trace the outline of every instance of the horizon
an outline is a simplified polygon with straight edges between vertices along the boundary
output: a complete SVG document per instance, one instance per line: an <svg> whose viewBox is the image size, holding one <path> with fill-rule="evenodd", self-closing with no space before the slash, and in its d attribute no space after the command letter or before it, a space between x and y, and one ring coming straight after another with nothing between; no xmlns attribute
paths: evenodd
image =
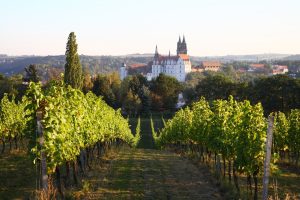
<svg viewBox="0 0 300 200"><path fill-rule="evenodd" d="M79 55L105 56L122 56L132 54L153 54L157 44L160 54L168 54L169 50L175 54L178 37L185 35L189 55L199 57L238 55L277 54L286 54L293 55L300 54L300 27L296 25L300 15L297 10L300 6L300 2L293 0L282 1L274 0L243 2L236 0L230 0L225 2L214 0L204 0L200 2L195 0L189 0L183 3L177 0L167 0L162 2L157 0L140 2L136 0L122 1L118 0L104 1L89 0L84 2L77 0L72 1L66 0L61 2L57 0L40 2L11 0L3 2L0 9L1 16L0 25L1 29L0 36L0 54L6 54L10 56L24 56L28 55L47 56L64 55L68 34L73 31L76 33Z"/></svg>
<svg viewBox="0 0 300 200"><path fill-rule="evenodd" d="M218 55L200 55L202 56L194 55L188 55L191 57L202 57L200 58L209 57L218 57L237 56L246 56L265 55L276 55L289 56L300 55L300 54L296 54L282 53L270 52L272 53L262 53L244 54L236 54ZM61 54L43 55L35 54L29 55L31 54L17 55L10 55L5 53L1 53L0 51L0 55L3 55L9 57L38 57L57 56L65 56L65 54ZM105 56L118 57L136 55L141 55L141 56L145 55L145 56L149 55L149 56L153 54L154 56L154 53L127 53L129 54L117 55L104 55L106 54L98 55L80 54L77 55L82 56L92 56L90 57L96 56L94 57L101 56ZM169 55L167 54L162 53L164 54L159 53L162 55ZM175 55L177 54L172 54L171 52L171 55Z"/></svg>

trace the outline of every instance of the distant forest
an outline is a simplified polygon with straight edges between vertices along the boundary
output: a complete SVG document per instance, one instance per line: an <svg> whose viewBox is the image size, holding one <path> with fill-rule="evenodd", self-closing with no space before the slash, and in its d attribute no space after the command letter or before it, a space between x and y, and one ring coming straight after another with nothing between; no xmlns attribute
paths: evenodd
<svg viewBox="0 0 300 200"><path fill-rule="evenodd" d="M37 66L40 76L47 80L49 75L49 74L53 73L53 70L60 72L63 72L64 67L65 63L65 55L53 56L29 56L11 57L7 57L3 55L0 58L0 73L5 75L10 76L14 74L24 74L24 68L31 64L35 64ZM137 63L142 63L147 64L152 58L152 56L136 57L114 56L89 56L81 55L80 59L82 66L84 69L88 68L93 75L101 73L105 74L114 71L118 70L122 63L130 64Z"/></svg>
<svg viewBox="0 0 300 200"><path fill-rule="evenodd" d="M40 77L45 81L46 81L58 75L63 72L65 63L65 55L49 56L8 56L0 53L0 74L7 76L18 74L24 75L24 68L32 64L36 65ZM256 62L273 64L288 65L290 73L300 73L300 55L268 54L262 54L260 55L227 56L207 57L197 57L191 56L192 65L199 65L200 62L204 60L218 60L224 64L224 67L232 65L235 70L249 66L249 63L254 63ZM138 63L147 65L152 59L153 55L151 54L130 54L125 56L94 56L80 55L80 60L84 70L89 70L89 74L93 75L110 73L118 70L123 63L129 65ZM148 66L141 71L134 69L129 71L131 74L144 72L148 70L151 71L151 67Z"/></svg>

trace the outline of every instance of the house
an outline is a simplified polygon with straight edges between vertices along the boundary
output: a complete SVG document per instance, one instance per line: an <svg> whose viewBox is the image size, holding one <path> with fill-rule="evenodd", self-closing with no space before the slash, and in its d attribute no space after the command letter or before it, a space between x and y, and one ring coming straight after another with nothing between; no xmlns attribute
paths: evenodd
<svg viewBox="0 0 300 200"><path fill-rule="evenodd" d="M221 63L218 61L204 61L198 66L196 66L192 68L192 72L196 72L211 71L219 71L221 66Z"/></svg>
<svg viewBox="0 0 300 200"><path fill-rule="evenodd" d="M272 75L283 74L288 73L288 66L284 65L272 65Z"/></svg>
<svg viewBox="0 0 300 200"><path fill-rule="evenodd" d="M249 67L248 72L261 72L265 70L265 64L261 64L255 63L254 64L250 64Z"/></svg>
<svg viewBox="0 0 300 200"><path fill-rule="evenodd" d="M203 61L201 65L205 72L206 71L219 71L221 66L221 63L218 61Z"/></svg>

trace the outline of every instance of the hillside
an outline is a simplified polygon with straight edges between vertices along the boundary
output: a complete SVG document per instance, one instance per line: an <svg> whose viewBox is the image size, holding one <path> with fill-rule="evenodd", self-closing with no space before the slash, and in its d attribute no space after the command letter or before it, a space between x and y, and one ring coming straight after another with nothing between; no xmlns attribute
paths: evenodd
<svg viewBox="0 0 300 200"><path fill-rule="evenodd" d="M31 64L36 64L38 67L41 74L47 78L48 71L54 68L58 71L62 71L65 63L65 55L43 56L8 56L4 54L0 54L0 73L4 74L8 76L24 72L24 68ZM146 65L152 60L153 54L127 54L129 55L111 56L96 56L80 55L80 59L83 67L90 69L91 74L106 73L118 70L123 62L130 66L132 64L144 64ZM293 61L300 60L300 55L278 54L256 54L254 55L238 55L216 56L201 57L195 56L190 56L192 65L196 65L205 60L218 60L222 62L242 61L251 62L257 62L263 60ZM148 65L148 67L140 72L145 72L150 69Z"/></svg>
<svg viewBox="0 0 300 200"><path fill-rule="evenodd" d="M296 55L291 55L284 58L284 60L293 61L299 61L300 59L300 54L294 54Z"/></svg>
<svg viewBox="0 0 300 200"><path fill-rule="evenodd" d="M4 55L0 57L0 73L4 74L8 76L15 74L22 73L24 72L24 68L31 64L36 64L40 70L46 71L53 67L62 70L64 66L65 62L65 56L61 55L55 56L24 56L12 57ZM148 63L152 58L148 56L143 57L143 56L138 57L132 56L92 56L80 55L81 64L85 68L89 67L91 74L106 73L117 70L122 65L120 64L124 62L128 64L139 63Z"/></svg>

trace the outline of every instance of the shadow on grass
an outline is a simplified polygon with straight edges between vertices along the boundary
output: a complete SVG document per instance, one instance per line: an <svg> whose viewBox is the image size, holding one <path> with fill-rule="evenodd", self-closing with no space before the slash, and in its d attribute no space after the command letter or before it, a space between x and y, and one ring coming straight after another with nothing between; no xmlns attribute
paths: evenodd
<svg viewBox="0 0 300 200"><path fill-rule="evenodd" d="M10 153L7 153L0 155L0 199L26 199L30 197L33 193L36 187L36 178L35 167L32 161L27 153L23 150L14 150Z"/></svg>

